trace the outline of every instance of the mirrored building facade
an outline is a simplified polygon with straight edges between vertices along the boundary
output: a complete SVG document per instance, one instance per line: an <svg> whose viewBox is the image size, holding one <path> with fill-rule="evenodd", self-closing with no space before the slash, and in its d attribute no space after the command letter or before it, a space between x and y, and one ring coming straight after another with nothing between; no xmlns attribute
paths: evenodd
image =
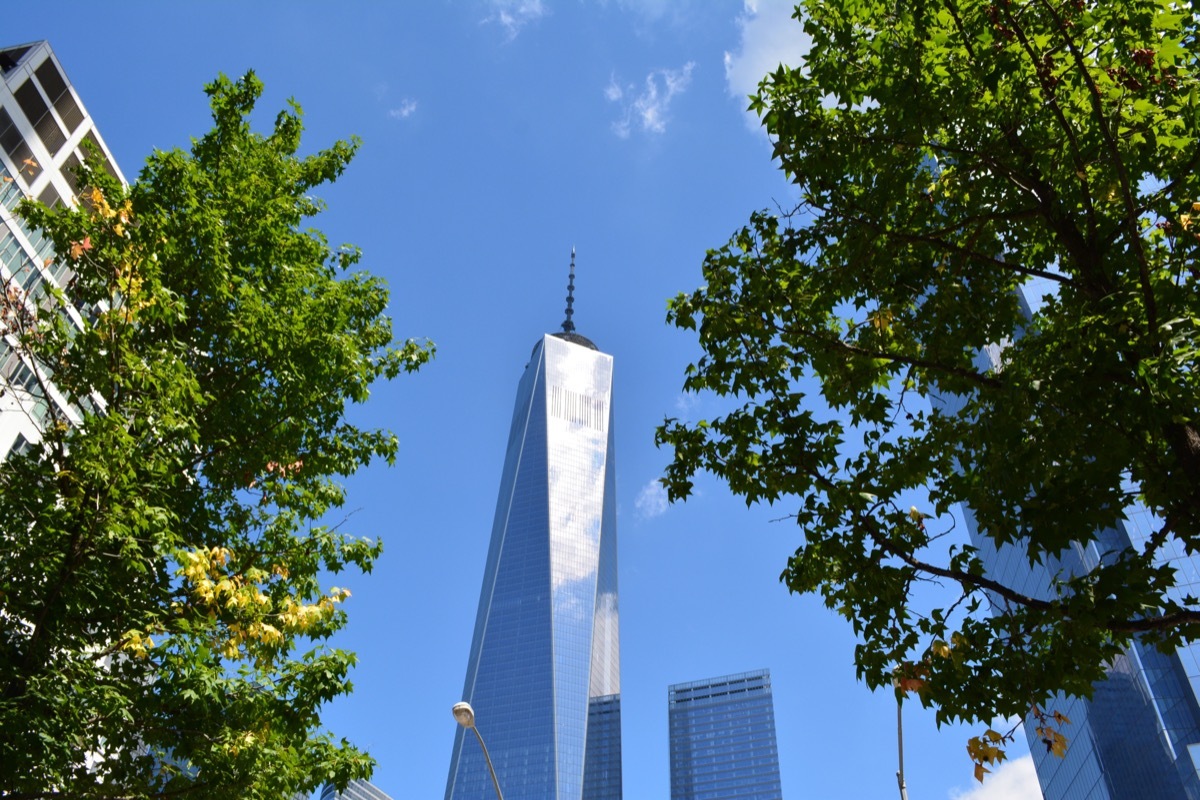
<svg viewBox="0 0 1200 800"><path fill-rule="evenodd" d="M354 780L349 783L344 791L338 792L332 784L326 785L321 792L320 800L393 800L390 796L366 780ZM293 800L301 800L299 797Z"/></svg>
<svg viewBox="0 0 1200 800"><path fill-rule="evenodd" d="M769 669L756 671L673 685L668 688L668 710L671 800L781 800L782 794Z"/></svg>
<svg viewBox="0 0 1200 800"><path fill-rule="evenodd" d="M564 332L545 335L535 346L518 388L463 694L472 706L505 796L535 800L620 800L621 776L619 654L612 407L612 359L572 329L569 306ZM480 800L494 793L482 750L472 734L460 726L455 737L445 798L449 800Z"/></svg>
<svg viewBox="0 0 1200 800"><path fill-rule="evenodd" d="M1095 685L1092 699L1057 696L1049 707L1071 720L1062 730L1069 741L1065 757L1053 756L1037 737L1035 719L1025 720L1025 731L1045 800L1117 800L1134 797L1149 800L1200 800L1200 643L1193 643L1168 654L1137 642L1110 663L1105 680ZM1085 546L1077 544L1054 557L1032 565L1021 542L997 548L992 540L981 533L972 509L960 506L966 529L990 577L1028 596L1051 600L1056 576L1082 574L1095 568L1106 555L1130 548L1141 549L1161 524L1147 509L1135 503L1125 509L1125 519ZM1200 594L1200 555L1188 555L1179 542L1168 542L1162 560L1176 570L1176 596ZM1001 369L1003 348L991 346L976 354L975 365L982 373ZM945 413L960 413L965 398L945 394L935 400ZM1020 298L1026 317L1032 313L1024 294Z"/></svg>

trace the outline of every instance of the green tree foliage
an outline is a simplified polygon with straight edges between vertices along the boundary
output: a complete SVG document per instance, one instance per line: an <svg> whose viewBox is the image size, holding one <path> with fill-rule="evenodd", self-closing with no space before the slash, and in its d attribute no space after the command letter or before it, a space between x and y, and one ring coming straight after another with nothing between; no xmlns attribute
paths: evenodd
<svg viewBox="0 0 1200 800"><path fill-rule="evenodd" d="M127 191L99 169L84 169L79 206L52 211L28 201L20 212L54 240L58 260L75 273L66 293L84 315L73 323L57 289L35 302L10 285L2 312L5 334L39 371L34 400L56 393L73 409L68 416L51 403L41 443L0 467L0 794L9 798L117 797L272 798L369 774L372 760L344 740L335 741L318 718L321 705L351 689L347 676L355 656L320 644L346 621L339 604L350 592L318 582L348 566L369 572L381 546L324 523L346 496L337 480L378 457L392 462L398 443L389 431L360 429L346 421L347 404L365 402L372 382L418 368L432 352L426 343L394 344L383 281L355 270L358 249L330 246L320 232L302 226L323 207L312 192L341 175L357 146L343 141L312 155L297 156L302 128L299 106L280 112L269 136L252 131L248 119L263 86L251 73L236 83L222 77L207 87L216 126L186 151L155 152Z"/></svg>
<svg viewBox="0 0 1200 800"><path fill-rule="evenodd" d="M799 205L783 214L761 213L704 262L705 287L671 301L668 320L699 335L703 356L686 372L685 389L728 397L734 410L708 422L666 421L657 438L675 451L664 481L673 500L688 495L697 471L713 472L749 502L783 503L794 510L802 541L781 577L795 592L819 592L858 632L857 671L871 687L898 685L937 709L938 722L1039 714L1047 746L1061 753L1065 722L1044 709L1055 691L1088 697L1106 662L1138 636L1167 648L1200 637L1200 606L1166 562L1169 548L1200 549L1200 297L1197 293L1200 211L1197 14L1191 5L1167 0L1096 3L1079 0L809 0L796 12L813 44L802 68L780 68L765 78L750 106L761 114L783 171L798 189ZM985 576L975 549L949 546L953 505L968 504L993 545L1027 542L1029 561L1048 563L1074 543L1086 546L1136 498L1157 514L1157 531L1082 575L1060 574L1051 591L1034 596ZM956 602L920 604L913 587L929 579L955 589ZM1001 742L990 735L972 742L981 770ZM1000 368L980 367L976 354L998 344ZM1020 288L1041 302L1027 318L1016 296ZM928 508L911 508L904 495L927 488ZM966 401L960 414L930 400L938 395Z"/></svg>

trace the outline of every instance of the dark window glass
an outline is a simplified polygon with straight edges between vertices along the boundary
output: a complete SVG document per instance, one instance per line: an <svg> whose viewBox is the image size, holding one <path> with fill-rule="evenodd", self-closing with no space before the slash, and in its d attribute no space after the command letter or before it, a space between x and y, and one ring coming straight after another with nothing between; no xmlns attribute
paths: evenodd
<svg viewBox="0 0 1200 800"><path fill-rule="evenodd" d="M52 101L68 90L64 79L51 59L47 58L35 71L36 76L47 96Z"/></svg>
<svg viewBox="0 0 1200 800"><path fill-rule="evenodd" d="M89 131L83 138L93 146L94 152L102 158L105 171L115 179L119 179L117 172L108 159L104 151L95 135L94 131Z"/></svg>
<svg viewBox="0 0 1200 800"><path fill-rule="evenodd" d="M30 48L28 47L18 47L0 51L0 74L7 76L20 62Z"/></svg>
<svg viewBox="0 0 1200 800"><path fill-rule="evenodd" d="M75 153L71 153L64 161L62 166L61 171L71 188L73 194L77 197L80 195L80 184L78 174L78 170L82 163L80 159Z"/></svg>
<svg viewBox="0 0 1200 800"><path fill-rule="evenodd" d="M66 142L66 137L46 105L37 87L32 80L26 80L14 93L19 106L33 125L46 148L52 155L56 155Z"/></svg>
<svg viewBox="0 0 1200 800"><path fill-rule="evenodd" d="M48 207L52 208L62 203L62 199L52 184L48 184L44 190L39 196L39 201Z"/></svg>
<svg viewBox="0 0 1200 800"><path fill-rule="evenodd" d="M42 168L33 158L33 154L18 128L6 109L0 108L0 144L8 155L17 173L28 183L32 182L40 173Z"/></svg>
<svg viewBox="0 0 1200 800"><path fill-rule="evenodd" d="M46 95L66 126L68 132L74 132L83 120L83 114L75 100L65 80L54 63L52 59L48 58L36 69L35 74Z"/></svg>

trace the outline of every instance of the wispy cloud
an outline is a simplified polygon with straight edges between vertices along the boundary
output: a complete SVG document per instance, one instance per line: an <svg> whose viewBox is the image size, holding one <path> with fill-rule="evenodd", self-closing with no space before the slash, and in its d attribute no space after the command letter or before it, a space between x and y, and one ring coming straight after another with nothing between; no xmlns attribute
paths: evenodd
<svg viewBox="0 0 1200 800"><path fill-rule="evenodd" d="M405 119L412 115L417 109L418 105L415 100L408 98L404 98L399 106L388 110L387 116L392 119Z"/></svg>
<svg viewBox="0 0 1200 800"><path fill-rule="evenodd" d="M653 23L668 15L683 14L687 13L687 6L692 4L687 0L617 0L617 5L624 10L633 14L647 23Z"/></svg>
<svg viewBox="0 0 1200 800"><path fill-rule="evenodd" d="M673 99L688 88L695 63L690 61L678 69L662 69L651 71L646 77L640 93L634 85L622 86L614 75L604 91L606 100L622 105L622 115L611 125L614 131L620 138L628 138L635 128L648 133L660 134L665 132L669 117L668 113Z"/></svg>
<svg viewBox="0 0 1200 800"><path fill-rule="evenodd" d="M547 14L548 10L542 0L486 0L490 12L483 22L496 23L505 29L510 40L514 39L526 25L539 19Z"/></svg>
<svg viewBox="0 0 1200 800"><path fill-rule="evenodd" d="M635 502L635 508L640 518L645 519L652 519L662 515L669 507L666 491L658 479L653 479L644 486L639 493Z"/></svg>
<svg viewBox="0 0 1200 800"><path fill-rule="evenodd" d="M1032 756L1028 754L1020 758L1002 764L980 784L966 791L955 789L949 793L950 800L1042 800L1043 795L1040 788L1033 763Z"/></svg>
<svg viewBox="0 0 1200 800"><path fill-rule="evenodd" d="M729 92L745 105L746 97L755 92L764 76L777 69L779 65L800 66L811 47L811 40L802 30L799 22L793 19L795 0L744 0L743 13L737 18L740 35L737 51L725 51L724 58L726 80ZM759 129L759 119L749 112L746 121L754 129Z"/></svg>
<svg viewBox="0 0 1200 800"><path fill-rule="evenodd" d="M681 393L676 396L674 403L674 408L682 419L686 421L690 420L691 413L700 403L699 395L686 393Z"/></svg>
<svg viewBox="0 0 1200 800"><path fill-rule="evenodd" d="M618 82L614 73L604 91L606 99L612 102L620 101L624 95L624 90Z"/></svg>

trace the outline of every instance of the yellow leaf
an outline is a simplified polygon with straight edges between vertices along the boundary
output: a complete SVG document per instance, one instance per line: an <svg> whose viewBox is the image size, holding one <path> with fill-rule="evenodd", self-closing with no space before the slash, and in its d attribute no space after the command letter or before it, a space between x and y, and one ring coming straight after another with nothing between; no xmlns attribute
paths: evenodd
<svg viewBox="0 0 1200 800"><path fill-rule="evenodd" d="M977 763L974 769L974 775L976 780L981 783L983 782L984 775L990 771L981 764Z"/></svg>

